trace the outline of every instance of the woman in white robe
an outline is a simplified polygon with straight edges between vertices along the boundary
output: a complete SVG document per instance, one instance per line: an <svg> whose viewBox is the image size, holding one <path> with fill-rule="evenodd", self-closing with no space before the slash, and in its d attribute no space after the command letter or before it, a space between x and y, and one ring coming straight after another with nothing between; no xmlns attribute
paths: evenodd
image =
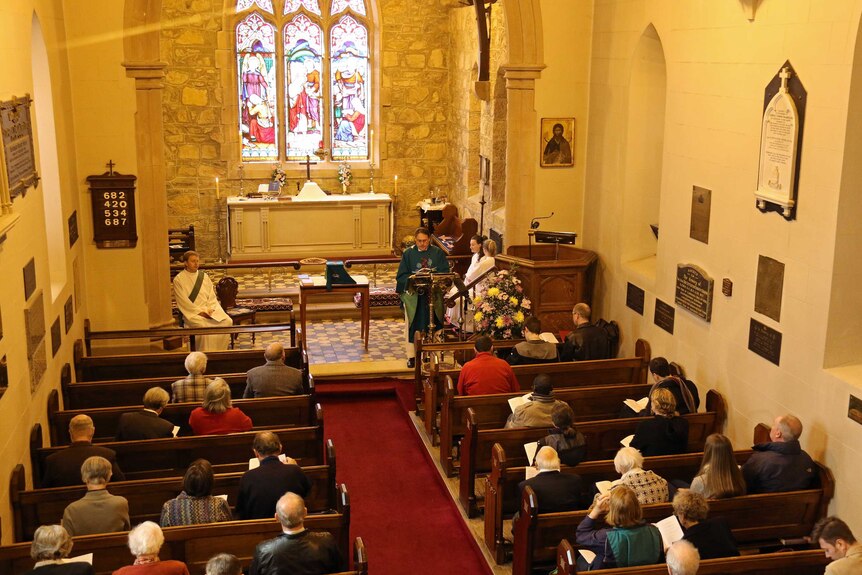
<svg viewBox="0 0 862 575"><path fill-rule="evenodd" d="M496 244L493 240L488 239L479 244L480 236L475 236L470 240L471 251L475 243L477 247L481 245L481 258L479 252L474 252L473 258L464 279L464 284L468 285L495 266ZM472 299L487 289L487 277L473 287L468 303L468 314L464 319L464 329L472 332L472 313L469 312L472 308ZM449 309L449 322L458 326L461 320L462 298L456 300L456 306ZM447 297L453 295L457 289L453 287Z"/></svg>
<svg viewBox="0 0 862 575"><path fill-rule="evenodd" d="M206 327L225 327L233 325L232 320L224 310L217 299L212 282L206 273L198 270L200 259L198 254L193 251L187 251L183 257L185 269L177 274L173 281L174 298L187 326L191 328ZM228 349L230 342L230 334L196 336L197 351L215 351ZM199 273L203 275L200 287L193 301L190 297L196 283Z"/></svg>

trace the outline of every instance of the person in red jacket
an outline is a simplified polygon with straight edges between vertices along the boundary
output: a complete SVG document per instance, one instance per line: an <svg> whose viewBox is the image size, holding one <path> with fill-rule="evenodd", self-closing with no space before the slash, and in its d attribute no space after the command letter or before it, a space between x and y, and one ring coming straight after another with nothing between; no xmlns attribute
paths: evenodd
<svg viewBox="0 0 862 575"><path fill-rule="evenodd" d="M203 406L193 410L189 419L189 424L195 435L213 435L249 431L253 425L251 419L238 408L232 407L231 402L230 387L222 378L215 378L206 388L204 395Z"/></svg>
<svg viewBox="0 0 862 575"><path fill-rule="evenodd" d="M457 387L459 395L473 395L518 392L522 390L510 365L504 360L497 358L492 354L493 348L491 337L483 335L476 339L474 345L476 356L462 367L459 377Z"/></svg>

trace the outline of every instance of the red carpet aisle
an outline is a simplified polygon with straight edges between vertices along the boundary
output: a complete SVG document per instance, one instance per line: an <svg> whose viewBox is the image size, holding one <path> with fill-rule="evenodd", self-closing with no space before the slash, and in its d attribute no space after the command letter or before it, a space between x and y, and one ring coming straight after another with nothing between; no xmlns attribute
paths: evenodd
<svg viewBox="0 0 862 575"><path fill-rule="evenodd" d="M324 411L326 437L332 439L336 447L338 481L347 485L351 502L351 538L361 535L367 545L371 575L402 575L406 573L436 575L483 575L491 573L447 492L436 470L432 465L406 413L392 392L347 396L330 392L325 384L318 387Z"/></svg>

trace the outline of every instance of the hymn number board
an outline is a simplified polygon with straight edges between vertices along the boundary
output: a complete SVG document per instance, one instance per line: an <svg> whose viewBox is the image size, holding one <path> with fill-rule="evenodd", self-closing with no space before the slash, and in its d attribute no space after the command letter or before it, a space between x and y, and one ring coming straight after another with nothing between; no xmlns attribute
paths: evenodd
<svg viewBox="0 0 862 575"><path fill-rule="evenodd" d="M132 175L123 175L113 171L113 162L108 163L110 171L98 176L89 176L87 180L90 187L92 204L94 240L99 248L120 248L135 247L137 240L135 202L135 185L136 177Z"/></svg>

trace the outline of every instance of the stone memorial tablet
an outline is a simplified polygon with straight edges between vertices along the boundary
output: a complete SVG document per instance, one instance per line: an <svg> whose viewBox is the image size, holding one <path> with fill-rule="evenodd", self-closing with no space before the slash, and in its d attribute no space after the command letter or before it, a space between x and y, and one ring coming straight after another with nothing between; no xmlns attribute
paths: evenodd
<svg viewBox="0 0 862 575"><path fill-rule="evenodd" d="M0 360L0 398L8 388L8 381L9 383L8 375L7 360L7 356L4 355Z"/></svg>
<svg viewBox="0 0 862 575"><path fill-rule="evenodd" d="M862 399L852 395L851 394L849 400L848 413L848 417L852 420L862 425Z"/></svg>
<svg viewBox="0 0 862 575"><path fill-rule="evenodd" d="M13 199L20 194L24 194L29 187L38 183L39 178L36 169L30 108L32 100L28 95L0 103L0 127L2 127L2 149L0 155L5 166L10 196Z"/></svg>
<svg viewBox="0 0 862 575"><path fill-rule="evenodd" d="M79 236L77 218L77 213L75 210L70 216L68 220L69 242L69 248L73 247L77 240Z"/></svg>
<svg viewBox="0 0 862 575"><path fill-rule="evenodd" d="M53 323L51 327L51 337L52 353L52 357L56 356L56 355L60 348L61 344L61 340L62 336L61 329L60 317L58 316Z"/></svg>
<svg viewBox="0 0 862 575"><path fill-rule="evenodd" d="M711 319L714 285L714 280L710 277L699 267L689 264L679 264L677 270L675 301L677 305L710 323Z"/></svg>
<svg viewBox="0 0 862 575"><path fill-rule="evenodd" d="M642 316L644 312L645 294L644 290L629 282L627 285L626 306L635 311Z"/></svg>
<svg viewBox="0 0 862 575"><path fill-rule="evenodd" d="M675 314L675 308L659 299L656 299L654 318L654 323L661 328L671 334L674 332Z"/></svg>
<svg viewBox="0 0 862 575"><path fill-rule="evenodd" d="M759 322L752 318L750 322L748 349L753 352L776 365L780 363L782 335L781 333Z"/></svg>
<svg viewBox="0 0 862 575"><path fill-rule="evenodd" d="M23 269L24 287L24 291L25 301L29 300L36 288L36 281L35 260L31 259L25 266Z"/></svg>
<svg viewBox="0 0 862 575"><path fill-rule="evenodd" d="M776 321L780 321L785 265L774 259L761 255L759 256L755 299L755 311L764 315Z"/></svg>
<svg viewBox="0 0 862 575"><path fill-rule="evenodd" d="M65 332L68 334L71 328L74 321L73 300L72 294L67 299L64 305Z"/></svg>
<svg viewBox="0 0 862 575"><path fill-rule="evenodd" d="M703 243L708 244L709 240L710 216L711 212L711 190L697 186L693 186L690 225L690 237Z"/></svg>

